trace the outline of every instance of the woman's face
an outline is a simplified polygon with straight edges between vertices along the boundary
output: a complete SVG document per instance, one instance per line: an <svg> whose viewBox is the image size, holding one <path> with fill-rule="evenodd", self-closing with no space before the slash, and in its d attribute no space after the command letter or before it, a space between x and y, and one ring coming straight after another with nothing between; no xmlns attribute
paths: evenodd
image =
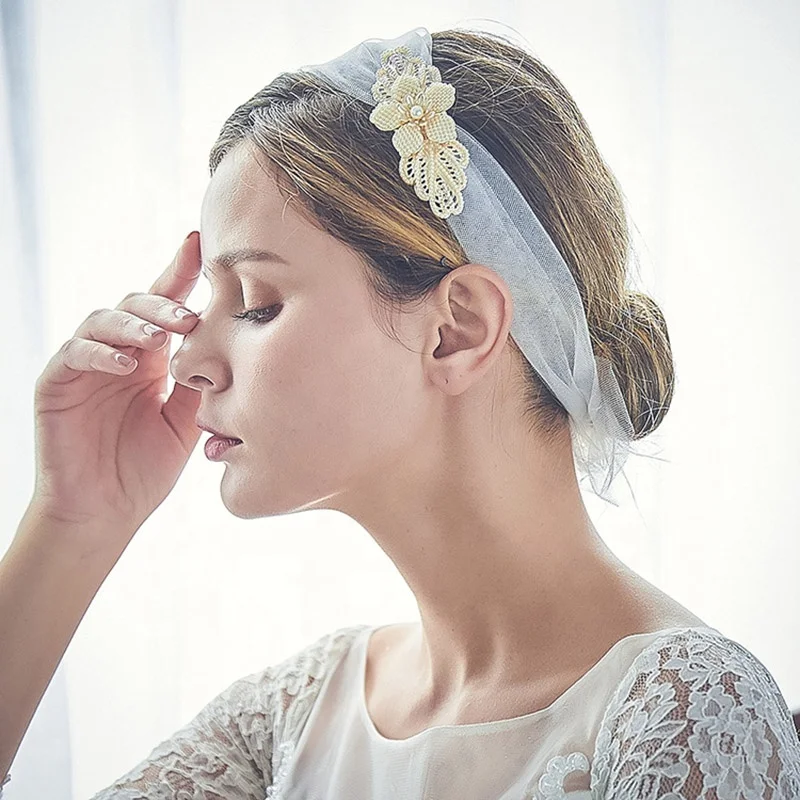
<svg viewBox="0 0 800 800"><path fill-rule="evenodd" d="M380 329L372 317L369 292L355 254L342 243L306 222L244 146L227 153L209 183L201 209L201 256L211 284L211 300L173 358L170 369L175 381L203 392L197 417L216 430L243 440L223 456L226 466L221 488L223 502L232 513L243 518L269 516L309 508L340 508L345 494L356 500L395 461L411 451L423 417L424 376L418 315L402 315L395 324L402 344ZM274 251L288 263L245 260L226 270L213 264L223 254L246 248ZM264 308L250 320L233 318L248 310Z"/></svg>

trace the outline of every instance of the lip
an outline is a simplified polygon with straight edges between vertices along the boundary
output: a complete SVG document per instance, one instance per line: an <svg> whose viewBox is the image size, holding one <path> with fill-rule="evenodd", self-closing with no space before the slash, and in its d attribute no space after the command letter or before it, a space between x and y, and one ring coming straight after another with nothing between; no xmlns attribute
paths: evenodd
<svg viewBox="0 0 800 800"><path fill-rule="evenodd" d="M219 431L205 424L198 419L196 419L195 422L197 427L221 439L228 439L235 440L241 442L242 440L237 437Z"/></svg>
<svg viewBox="0 0 800 800"><path fill-rule="evenodd" d="M237 440L221 438L213 435L205 444L204 450L206 456L209 460L216 461L222 460L226 452L242 443L241 441Z"/></svg>

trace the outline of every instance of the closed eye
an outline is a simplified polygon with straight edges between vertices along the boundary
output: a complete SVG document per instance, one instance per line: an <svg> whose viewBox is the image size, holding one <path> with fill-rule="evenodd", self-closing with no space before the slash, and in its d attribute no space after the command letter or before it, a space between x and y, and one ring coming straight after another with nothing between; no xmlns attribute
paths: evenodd
<svg viewBox="0 0 800 800"><path fill-rule="evenodd" d="M274 305L272 306L255 309L247 310L239 314L231 315L235 319L241 319L256 323L263 323L268 321L269 313L267 313L279 307Z"/></svg>

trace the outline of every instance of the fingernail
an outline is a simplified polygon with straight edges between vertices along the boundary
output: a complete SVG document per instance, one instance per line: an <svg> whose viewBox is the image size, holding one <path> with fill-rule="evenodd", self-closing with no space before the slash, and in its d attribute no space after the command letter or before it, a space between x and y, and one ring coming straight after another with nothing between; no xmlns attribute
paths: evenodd
<svg viewBox="0 0 800 800"><path fill-rule="evenodd" d="M190 310L182 307L178 307L180 308L175 309L175 316L179 318L179 319L183 319L189 316L197 316Z"/></svg>

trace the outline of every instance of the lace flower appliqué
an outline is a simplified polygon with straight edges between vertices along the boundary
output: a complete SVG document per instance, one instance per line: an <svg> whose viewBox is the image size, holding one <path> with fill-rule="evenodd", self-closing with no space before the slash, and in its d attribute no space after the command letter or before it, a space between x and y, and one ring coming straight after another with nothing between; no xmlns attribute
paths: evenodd
<svg viewBox="0 0 800 800"><path fill-rule="evenodd" d="M565 792L564 785L566 778L574 772L588 773L590 769L590 762L586 755L580 752L573 752L566 756L557 755L550 758L547 763L544 772L539 779L536 787L531 794L525 796L531 800L565 800L574 798L578 800L588 795L589 791Z"/></svg>
<svg viewBox="0 0 800 800"><path fill-rule="evenodd" d="M458 141L455 122L446 112L455 103L455 90L452 85L441 82L441 74L437 67L426 64L420 57L413 57L407 47L401 46L383 52L372 93L378 103L368 118L379 129L385 131L393 130L392 143L401 156L399 167L400 176L405 183L414 187L416 195L422 200L428 201L434 214L444 219L463 210L463 191L467 183L466 170L469 160L468 149Z"/></svg>

